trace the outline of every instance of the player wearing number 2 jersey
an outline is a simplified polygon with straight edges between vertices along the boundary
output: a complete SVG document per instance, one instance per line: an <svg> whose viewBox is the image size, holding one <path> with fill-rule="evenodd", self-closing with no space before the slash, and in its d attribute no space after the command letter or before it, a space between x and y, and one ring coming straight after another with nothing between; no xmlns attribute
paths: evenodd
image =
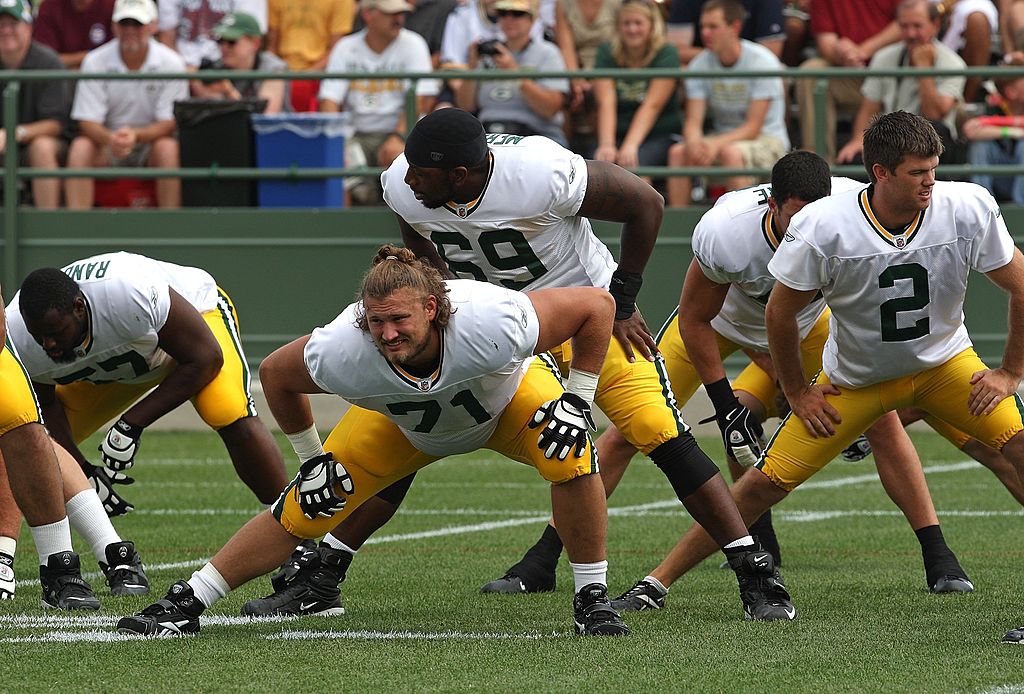
<svg viewBox="0 0 1024 694"><path fill-rule="evenodd" d="M46 424L53 438L72 454L90 477L110 516L131 510L131 506L112 490L111 484L130 480L119 472L132 466L144 428L190 398L203 420L220 434L240 477L263 503L272 503L287 482L281 454L265 426L257 417L249 391L249 374L240 340L234 305L209 274L200 269L180 266L128 253L110 253L75 261L62 269L44 268L29 274L8 309L10 337L17 346L39 397ZM91 465L77 445L111 419L118 417L99 448L104 468Z"/></svg>
<svg viewBox="0 0 1024 694"><path fill-rule="evenodd" d="M762 460L732 488L743 517L753 520L820 469L871 423L892 409L917 405L999 450L1024 473L1024 431L1016 390L1024 373L1024 259L1013 244L994 200L985 190L972 184L934 181L942 144L932 125L920 116L899 111L876 118L865 132L864 161L872 186L813 203L796 215L769 268L778 281L767 303L766 322L772 358L792 412L769 443ZM962 310L969 270L981 271L1011 296L1008 340L1001 367L989 370L975 354L963 323ZM821 375L809 386L803 379L795 315L820 291L833 311ZM700 526L692 527L677 546L679 563L685 571L713 551L713 543Z"/></svg>

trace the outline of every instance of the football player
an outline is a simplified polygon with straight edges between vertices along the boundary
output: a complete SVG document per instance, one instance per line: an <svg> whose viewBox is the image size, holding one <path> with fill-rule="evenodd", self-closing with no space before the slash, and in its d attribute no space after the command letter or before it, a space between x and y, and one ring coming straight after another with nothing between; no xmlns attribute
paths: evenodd
<svg viewBox="0 0 1024 694"><path fill-rule="evenodd" d="M109 253L75 261L62 269L44 267L29 274L8 308L10 338L20 352L39 399L50 434L78 460L111 517L133 509L112 486L133 481L121 472L133 466L145 428L190 398L199 414L222 437L237 473L263 504L273 503L287 482L282 455L265 425L258 419L249 390L249 372L240 342L236 312L228 296L207 272L127 253ZM113 418L117 418L98 447L103 466L91 465L77 445Z"/></svg>
<svg viewBox="0 0 1024 694"><path fill-rule="evenodd" d="M764 317L765 304L775 281L767 266L788 231L790 220L809 203L828 195L865 187L859 182L844 178L831 178L827 162L816 154L798 150L781 158L772 169L771 186L759 186L726 194L699 220L691 240L694 257L687 272L678 308L663 329L659 343L678 402L687 402L702 382L714 407L734 481L759 460L763 447L762 422L776 414L780 396L771 359L758 358L769 350ZM928 586L935 592L968 592L974 588L943 538L916 452L897 416L889 413L868 430L882 481L891 498L903 509L922 546ZM828 332L829 310L819 295L796 315L805 379L808 383L821 368L821 355ZM612 603L620 610L658 609L664 606L668 589L677 578L671 556ZM598 441L603 463L615 456L632 456L635 452L613 426ZM778 545L768 511L752 524L751 531L779 564ZM756 356L731 385L723 364L723 357L742 349Z"/></svg>
<svg viewBox="0 0 1024 694"><path fill-rule="evenodd" d="M117 623L119 631L153 637L198 632L200 613L232 589L278 565L291 552L299 538L317 538L388 485L445 456L487 448L534 467L551 485L552 510L565 536L576 588L573 602L576 632L586 635L616 636L630 633L607 599L605 545L607 509L588 430L593 428L591 406L612 328L614 304L607 292L586 286L525 293L466 280L443 280L439 272L406 248L381 246L360 288L361 300L349 306L331 323L275 351L261 364L260 375L269 406L302 462L298 475L273 506L250 521L199 572L173 585L164 599ZM315 428L307 393L335 393L353 404L323 444ZM565 390L549 363L533 356L571 339L574 351Z"/></svg>
<svg viewBox="0 0 1024 694"><path fill-rule="evenodd" d="M595 402L629 441L662 470L689 513L709 528L741 580L771 587L775 599L754 588L741 590L747 608L768 609L769 603L783 605L778 614L787 614L788 598L775 568L747 565L758 549L730 499L727 484L714 463L701 450L677 411L655 342L635 305L645 265L655 244L663 213L663 201L656 191L633 174L608 162L588 161L544 137L486 135L479 121L466 111L452 108L433 112L419 121L410 133L404 153L381 175L385 200L396 214L405 244L445 274L484 281L518 291L554 287L607 287L617 303L613 335L597 386ZM550 522L537 543L500 578L483 586L483 591L515 594L553 590L562 538ZM367 535L386 521L401 501L411 479L385 491L369 508L377 517L361 514L326 537L324 552L342 552L346 566ZM299 571L294 585L281 587L258 605L263 614L290 612L307 589ZM620 258L617 263L591 228L590 217L623 223ZM608 495L615 489L629 461L625 457L616 468L603 466L601 477ZM568 343L551 349L562 374L566 374L572 351Z"/></svg>
<svg viewBox="0 0 1024 694"><path fill-rule="evenodd" d="M731 488L743 515L752 522L831 460L863 430L887 412L900 407L918 406L999 451L1024 473L1024 425L1016 390L1024 373L1024 259L1014 245L995 201L985 189L971 183L935 181L935 171L943 146L931 123L917 115L899 111L876 117L865 132L864 161L872 185L808 204L792 221L787 234L768 266L776 280L765 313L771 357L792 411L768 445L760 461ZM962 309L969 269L980 271L1010 295L1008 339L1001 366L991 370L976 356L963 321ZM797 315L821 291L833 314L823 356L823 369L811 385L804 381ZM676 571L680 576L714 551L715 542L695 523L673 551ZM1006 639L1024 638L1024 629L1007 633Z"/></svg>

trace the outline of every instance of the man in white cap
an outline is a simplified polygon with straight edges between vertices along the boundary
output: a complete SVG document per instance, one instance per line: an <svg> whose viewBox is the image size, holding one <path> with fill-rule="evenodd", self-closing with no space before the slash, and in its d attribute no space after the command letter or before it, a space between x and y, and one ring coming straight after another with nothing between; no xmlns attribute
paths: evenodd
<svg viewBox="0 0 1024 694"><path fill-rule="evenodd" d="M183 80L157 80L149 82L118 80L83 80L78 84L71 116L80 123L80 134L72 143L68 157L68 166L72 168L138 166L174 168L179 167L179 149L174 134L173 102L188 98L188 83ZM153 0L116 0L113 15L114 40L90 52L82 63L82 73L167 72L185 72L185 64L179 55L154 39L157 10ZM68 179L66 186L67 207L74 209L92 208L94 200L94 183L92 179ZM180 207L180 179L157 179L156 188L157 203L161 208Z"/></svg>

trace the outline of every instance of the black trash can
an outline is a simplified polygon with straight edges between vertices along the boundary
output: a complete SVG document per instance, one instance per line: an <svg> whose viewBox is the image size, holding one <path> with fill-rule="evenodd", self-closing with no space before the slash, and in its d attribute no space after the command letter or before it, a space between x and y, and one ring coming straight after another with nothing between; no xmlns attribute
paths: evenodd
<svg viewBox="0 0 1024 694"><path fill-rule="evenodd" d="M266 99L244 98L240 100L191 99L174 103L174 114L177 124L182 167L208 167L213 164L219 167L255 167L254 137L251 122L251 114L263 112L267 104ZM239 207L256 206L256 181L232 179L184 179L182 183L182 205L188 207Z"/></svg>

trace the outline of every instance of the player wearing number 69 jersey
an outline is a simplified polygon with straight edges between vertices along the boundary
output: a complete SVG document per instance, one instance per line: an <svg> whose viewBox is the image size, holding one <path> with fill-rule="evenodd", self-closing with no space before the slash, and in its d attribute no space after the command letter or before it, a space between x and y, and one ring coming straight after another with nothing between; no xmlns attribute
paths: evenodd
<svg viewBox="0 0 1024 694"><path fill-rule="evenodd" d="M810 204L797 214L768 267L776 279L765 313L771 357L792 412L769 443L761 461L733 486L733 495L745 519L753 520L818 471L872 423L887 412L902 407L918 406L998 450L1024 473L1024 424L1016 391L1024 374L1024 258L1013 244L993 197L978 185L934 180L943 144L930 123L920 116L899 111L877 117L865 132L863 157L872 185ZM975 354L965 328L962 311L969 270L980 271L1010 295L1008 342L1000 368L990 369ZM809 386L803 379L795 315L820 291L833 312L821 372ZM714 544L700 526L692 526L674 550L680 566L687 570L713 551Z"/></svg>
<svg viewBox="0 0 1024 694"><path fill-rule="evenodd" d="M234 305L208 272L128 253L108 253L73 262L62 269L44 267L29 274L8 308L9 333L18 349L38 395L47 427L56 441L74 456L91 480L108 514L117 515L132 508L110 485L130 479L119 473L133 465L145 427L191 398L201 418L221 435L239 476L263 503L272 503L287 482L282 456L265 426L256 415L249 389L249 372L242 350ZM118 418L99 448L103 467L93 466L77 445L113 418Z"/></svg>

